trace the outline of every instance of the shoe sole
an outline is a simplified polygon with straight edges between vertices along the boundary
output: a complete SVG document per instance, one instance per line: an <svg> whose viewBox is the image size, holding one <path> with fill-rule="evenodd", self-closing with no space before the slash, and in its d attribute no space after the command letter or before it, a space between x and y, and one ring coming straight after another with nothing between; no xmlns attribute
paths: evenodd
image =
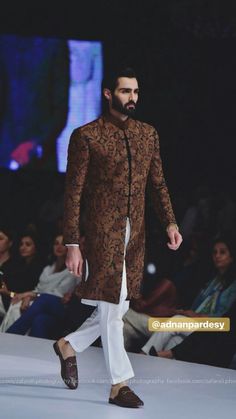
<svg viewBox="0 0 236 419"><path fill-rule="evenodd" d="M111 398L109 398L109 403L115 405L120 406L118 407L131 408L139 408L143 406L143 404L129 405L125 405L121 403L115 401Z"/></svg>

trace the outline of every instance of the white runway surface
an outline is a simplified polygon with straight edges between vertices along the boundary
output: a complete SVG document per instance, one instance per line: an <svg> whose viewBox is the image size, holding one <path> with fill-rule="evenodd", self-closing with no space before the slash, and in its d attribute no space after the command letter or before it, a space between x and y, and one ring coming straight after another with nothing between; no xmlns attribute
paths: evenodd
<svg viewBox="0 0 236 419"><path fill-rule="evenodd" d="M130 383L130 387L144 400L144 407L137 409L127 409L108 404L109 391L110 385L108 380L103 357L102 349L91 347L78 356L78 362L80 383L78 389L72 390L66 388L60 377L59 361L52 348L53 341L1 333L0 338L0 419L42 419L46 418L61 419L125 419L133 418L158 419L223 419L235 417L236 407L236 371L232 370L200 365L136 354L129 354L136 376Z"/></svg>

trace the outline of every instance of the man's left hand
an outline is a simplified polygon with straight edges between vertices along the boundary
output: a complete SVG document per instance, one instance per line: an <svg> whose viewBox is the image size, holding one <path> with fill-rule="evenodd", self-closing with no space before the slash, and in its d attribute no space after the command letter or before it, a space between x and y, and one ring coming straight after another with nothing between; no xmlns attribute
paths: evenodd
<svg viewBox="0 0 236 419"><path fill-rule="evenodd" d="M167 229L167 234L169 238L169 242L167 243L168 247L172 250L177 250L182 242L183 241L182 237L177 228L175 225L170 225Z"/></svg>

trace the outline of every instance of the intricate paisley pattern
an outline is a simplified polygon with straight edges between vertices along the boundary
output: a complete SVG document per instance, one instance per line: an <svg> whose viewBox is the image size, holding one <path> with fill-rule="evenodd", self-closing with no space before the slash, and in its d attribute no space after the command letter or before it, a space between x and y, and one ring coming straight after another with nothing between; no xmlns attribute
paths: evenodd
<svg viewBox="0 0 236 419"><path fill-rule="evenodd" d="M145 192L147 180L151 181L155 196L154 204L164 227L175 220L168 192L163 174L158 135L154 127L136 120L129 119L123 123L114 119L111 115L107 115L73 131L69 144L65 194L64 227L64 243L79 243L80 239L79 223L80 219L80 210L82 199L84 204L85 254L89 269L89 277L81 282L78 294L83 298L118 303L121 286L124 252L126 217L130 216L131 234L126 253L126 262L128 299L140 297L140 285L143 275L145 240L144 212L145 204ZM129 166L127 147L125 136L128 141L131 159ZM130 210L128 215L128 202L130 198ZM130 177L131 170L131 184L129 184Z"/></svg>

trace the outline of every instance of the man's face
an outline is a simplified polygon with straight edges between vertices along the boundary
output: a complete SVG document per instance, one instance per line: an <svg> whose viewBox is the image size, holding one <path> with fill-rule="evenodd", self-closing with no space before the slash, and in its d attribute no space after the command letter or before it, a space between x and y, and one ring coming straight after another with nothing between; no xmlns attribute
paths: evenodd
<svg viewBox="0 0 236 419"><path fill-rule="evenodd" d="M138 95L139 91L137 79L136 78L120 77L117 82L117 86L111 96L110 104L111 108L117 111L122 114L129 116L133 116L135 114L137 99L138 101Z"/></svg>

